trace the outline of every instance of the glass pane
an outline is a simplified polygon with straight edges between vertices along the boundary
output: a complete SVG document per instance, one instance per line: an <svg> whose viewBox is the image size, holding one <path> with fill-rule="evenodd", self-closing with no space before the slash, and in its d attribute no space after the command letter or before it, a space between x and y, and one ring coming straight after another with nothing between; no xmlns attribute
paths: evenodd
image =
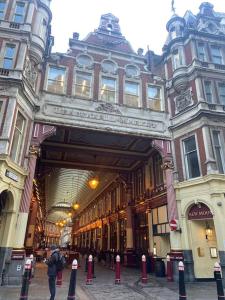
<svg viewBox="0 0 225 300"><path fill-rule="evenodd" d="M223 104L225 104L225 84L219 84L219 92L220 102Z"/></svg>
<svg viewBox="0 0 225 300"><path fill-rule="evenodd" d="M223 170L223 166L221 154L221 148L219 147L215 147L215 153L216 157L217 165L219 172L219 173L223 173L224 172Z"/></svg>
<svg viewBox="0 0 225 300"><path fill-rule="evenodd" d="M13 63L12 59L10 59L4 58L3 67L3 68L8 69L12 69L13 65Z"/></svg>
<svg viewBox="0 0 225 300"><path fill-rule="evenodd" d="M81 85L76 85L76 87L75 94L81 96L89 97L91 92L91 88L87 86Z"/></svg>
<svg viewBox="0 0 225 300"><path fill-rule="evenodd" d="M16 123L16 128L21 132L22 132L25 119L24 118L20 112L18 112Z"/></svg>
<svg viewBox="0 0 225 300"><path fill-rule="evenodd" d="M196 148L195 137L192 137L186 140L185 141L185 153L186 153L196 150Z"/></svg>
<svg viewBox="0 0 225 300"><path fill-rule="evenodd" d="M102 78L102 89L111 90L115 90L115 79L106 78Z"/></svg>
<svg viewBox="0 0 225 300"><path fill-rule="evenodd" d="M16 128L14 132L12 147L11 150L11 156L12 160L16 161L18 156L17 151L17 150L20 145L19 146L20 142L20 133Z"/></svg>
<svg viewBox="0 0 225 300"><path fill-rule="evenodd" d="M89 86L90 88L91 84L91 75L89 74L81 73L77 73L76 78L76 83L83 86Z"/></svg>
<svg viewBox="0 0 225 300"><path fill-rule="evenodd" d="M5 53L5 57L9 58L13 58L15 50L15 46L11 45L13 46L10 45L7 45L6 48Z"/></svg>
<svg viewBox="0 0 225 300"><path fill-rule="evenodd" d="M48 91L55 93L59 93L60 94L64 92L64 82L59 81L55 81L49 80L48 83Z"/></svg>
<svg viewBox="0 0 225 300"><path fill-rule="evenodd" d="M113 102L114 104L115 100L115 91L103 90L101 92L101 100L108 102Z"/></svg>
<svg viewBox="0 0 225 300"><path fill-rule="evenodd" d="M135 95L137 95L138 97L139 93L139 84L137 83L126 82L125 85L125 93Z"/></svg>
<svg viewBox="0 0 225 300"><path fill-rule="evenodd" d="M149 86L148 89L148 98L160 99L160 87L153 86Z"/></svg>
<svg viewBox="0 0 225 300"><path fill-rule="evenodd" d="M19 2L17 2L16 5L15 14L22 15L23 15L24 11L25 3Z"/></svg>
<svg viewBox="0 0 225 300"><path fill-rule="evenodd" d="M208 81L204 83L205 87L206 98L207 102L212 103L212 87L211 82L208 82Z"/></svg>
<svg viewBox="0 0 225 300"><path fill-rule="evenodd" d="M138 107L139 105L139 100L138 96L133 95L125 94L125 103L126 105L134 107Z"/></svg>
<svg viewBox="0 0 225 300"><path fill-rule="evenodd" d="M197 151L196 151L189 153L187 156L187 161L189 174L189 178L193 178L201 176L200 175L199 164L197 155Z"/></svg>
<svg viewBox="0 0 225 300"><path fill-rule="evenodd" d="M50 67L49 72L49 74L48 79L58 81L64 81L65 75L65 69L61 68Z"/></svg>
<svg viewBox="0 0 225 300"><path fill-rule="evenodd" d="M126 74L129 76L137 76L138 74L138 69L134 66L127 66L126 69Z"/></svg>
<svg viewBox="0 0 225 300"><path fill-rule="evenodd" d="M90 57L86 55L80 55L77 59L78 64L82 65L83 66L90 66L92 63L92 61Z"/></svg>
<svg viewBox="0 0 225 300"><path fill-rule="evenodd" d="M106 62L103 62L102 66L103 70L108 71L106 72L111 72L111 73L115 72L116 68L116 65L112 62L108 61L104 61Z"/></svg>
<svg viewBox="0 0 225 300"><path fill-rule="evenodd" d="M23 16L21 15L15 15L14 18L14 22L18 23L22 23L23 21Z"/></svg>
<svg viewBox="0 0 225 300"><path fill-rule="evenodd" d="M215 146L220 146L219 137L219 133L215 131L213 131L213 141Z"/></svg>

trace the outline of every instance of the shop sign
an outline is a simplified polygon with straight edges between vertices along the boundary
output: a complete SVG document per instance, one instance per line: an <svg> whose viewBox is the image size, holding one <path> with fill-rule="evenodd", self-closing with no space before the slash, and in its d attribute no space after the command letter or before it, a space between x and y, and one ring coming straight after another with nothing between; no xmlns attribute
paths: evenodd
<svg viewBox="0 0 225 300"><path fill-rule="evenodd" d="M181 252L171 252L173 253L169 253L170 259L170 260L183 261L184 260L183 253Z"/></svg>
<svg viewBox="0 0 225 300"><path fill-rule="evenodd" d="M209 207L202 203L198 203L200 204L193 205L190 210L188 214L188 219L191 220L211 219L213 218L213 216L209 208Z"/></svg>
<svg viewBox="0 0 225 300"><path fill-rule="evenodd" d="M5 174L5 176L17 182L18 182L18 176L12 172L6 169Z"/></svg>

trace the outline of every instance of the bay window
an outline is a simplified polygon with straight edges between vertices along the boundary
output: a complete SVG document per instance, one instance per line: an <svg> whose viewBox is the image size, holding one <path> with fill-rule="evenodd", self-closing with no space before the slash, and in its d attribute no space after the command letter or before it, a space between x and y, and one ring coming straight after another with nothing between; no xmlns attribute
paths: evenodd
<svg viewBox="0 0 225 300"><path fill-rule="evenodd" d="M138 107L139 107L139 84L135 82L130 82L126 81L125 84L125 91L124 104L129 106Z"/></svg>
<svg viewBox="0 0 225 300"><path fill-rule="evenodd" d="M186 171L187 179L195 178L200 176L200 170L199 166L198 155L196 145L195 136L191 136L193 137L188 138L183 141L184 147L184 155L185 167Z"/></svg>

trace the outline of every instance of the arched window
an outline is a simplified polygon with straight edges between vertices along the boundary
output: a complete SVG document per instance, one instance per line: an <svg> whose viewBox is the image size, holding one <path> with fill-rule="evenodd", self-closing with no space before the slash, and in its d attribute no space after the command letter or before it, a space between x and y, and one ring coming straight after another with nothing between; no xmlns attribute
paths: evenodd
<svg viewBox="0 0 225 300"><path fill-rule="evenodd" d="M135 77L139 76L139 72L140 73L138 68L136 67L138 66L132 65L127 65L125 70L127 78L128 77Z"/></svg>
<svg viewBox="0 0 225 300"><path fill-rule="evenodd" d="M116 74L117 68L117 66L113 61L109 60L104 60L102 63L102 71L105 73Z"/></svg>
<svg viewBox="0 0 225 300"><path fill-rule="evenodd" d="M77 56L76 60L79 68L80 67L87 68L92 66L93 65L93 61L91 57L87 55L83 54L82 54L78 56Z"/></svg>

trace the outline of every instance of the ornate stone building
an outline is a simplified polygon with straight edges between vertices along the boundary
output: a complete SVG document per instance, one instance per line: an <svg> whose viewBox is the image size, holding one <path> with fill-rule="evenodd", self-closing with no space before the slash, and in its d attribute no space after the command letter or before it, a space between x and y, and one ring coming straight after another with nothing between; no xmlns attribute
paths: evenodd
<svg viewBox="0 0 225 300"><path fill-rule="evenodd" d="M0 1L0 64L0 116L1 120L0 143L0 273L4 282L15 282L22 274L16 268L15 258L20 259L22 265L25 257L23 250L26 246L27 253L35 248L59 241L59 227L73 226L72 245L82 249L87 249L119 251L123 256L125 265L137 265L141 254L148 253L153 263L155 257L165 258L168 252L174 262L174 277L178 260L183 259L186 266L186 276L190 280L213 277L212 266L217 259L225 266L223 229L225 212L224 203L224 163L225 51L225 14L215 12L211 4L203 2L196 17L189 11L182 17L174 14L167 24L168 38L163 48L163 55L158 55L149 50L145 55L141 48L135 53L130 44L122 34L118 18L110 14L102 15L98 28L83 40L79 40L79 34L75 32L70 40L68 53L52 53L51 49L54 40L51 36L51 13L48 0L22 1ZM99 180L99 185L94 191L87 185L93 176ZM175 222L176 230L171 231L170 221ZM68 229L64 228L62 235L67 237Z"/></svg>

